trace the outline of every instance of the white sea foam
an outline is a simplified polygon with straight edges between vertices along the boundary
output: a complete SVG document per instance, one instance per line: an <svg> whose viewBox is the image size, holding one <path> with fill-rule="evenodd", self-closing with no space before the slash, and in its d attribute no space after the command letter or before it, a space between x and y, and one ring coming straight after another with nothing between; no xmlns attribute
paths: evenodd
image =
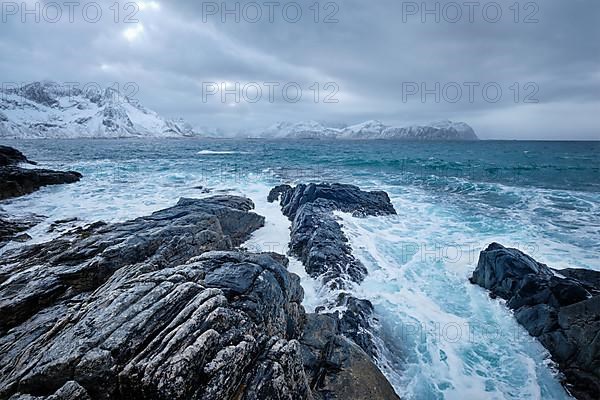
<svg viewBox="0 0 600 400"><path fill-rule="evenodd" d="M356 184L364 188L387 190L400 216L358 219L342 214L344 229L356 254L368 268L369 274L364 283L354 289L355 295L373 301L379 321L379 343L383 356L379 364L404 399L541 399L560 399L568 397L546 364L548 353L518 325L508 310L496 300L491 300L483 289L471 285L466 281L476 264L479 251L492 241L519 248L553 267L583 267L599 269L592 216L600 212L593 194L500 186L483 188L480 193L515 197L515 207L490 209L483 214L456 204L470 195L460 191L446 193L444 200L421 189L383 185L372 176L363 176ZM28 231L36 243L58 235L46 231L54 220L77 217L79 225L96 221L116 222L132 219L175 204L180 197L206 197L221 190L250 197L256 204L256 212L267 217L265 227L255 232L245 246L256 251L273 251L284 254L288 251L290 221L281 212L278 204L265 201L272 183L262 181L266 174L251 175L217 174L192 168L184 161L165 160L120 162L116 165L114 160L80 161L73 165L48 165L49 168L79 170L85 175L78 184L46 187L33 194L1 204L10 215L33 213L48 216L47 220ZM309 277L298 259L290 257L289 271L299 275L305 292L304 304L309 312L326 301L331 294L325 291L319 281ZM543 212L555 212L542 229L531 229L546 221ZM565 223L574 228L567 231L569 241L561 240ZM197 186L215 189L204 194ZM457 327L461 327L459 338L452 338ZM485 332L485 327L493 327L492 332Z"/></svg>
<svg viewBox="0 0 600 400"><path fill-rule="evenodd" d="M569 397L545 362L549 355L516 321L506 307L496 300L491 300L484 290L469 283L467 279L476 264L478 250L481 244L495 240L518 248L519 235L498 235L484 227L477 233L468 223L436 203L429 203L424 195L416 189L391 198L400 215L396 216L359 219L340 213L346 234L355 253L368 269L369 274L363 284L355 289L358 297L367 298L374 304L380 327L377 333L381 355L380 366L403 399L565 399Z"/></svg>
<svg viewBox="0 0 600 400"><path fill-rule="evenodd" d="M202 155L231 155L244 154L248 154L250 153L241 151L223 150L202 150L197 152L197 154Z"/></svg>

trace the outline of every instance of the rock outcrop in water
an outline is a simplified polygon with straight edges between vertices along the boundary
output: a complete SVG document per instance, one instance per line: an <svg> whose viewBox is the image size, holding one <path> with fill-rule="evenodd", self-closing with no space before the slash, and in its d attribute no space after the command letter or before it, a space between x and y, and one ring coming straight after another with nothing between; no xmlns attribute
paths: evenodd
<svg viewBox="0 0 600 400"><path fill-rule="evenodd" d="M360 360L360 364L368 366L370 372L366 375L378 383L379 392L370 392L375 398L388 399L398 398L393 390L376 366L368 360L376 357L376 348L372 338L371 319L374 306L367 300L359 299L351 295L351 286L362 282L368 272L363 264L353 256L347 239L333 213L335 211L348 212L358 216L375 215L387 215L396 213L387 194L383 192L365 192L355 186L338 184L302 184L293 188L287 184L273 188L269 194L268 199L271 203L279 198L283 213L292 221L291 233L290 252L301 260L307 272L314 278L319 279L336 296L329 308L337 308L344 311L332 313L323 313L327 308L320 309L322 313L309 316L307 333L311 331L310 327L319 326L331 326L327 331L336 332L333 336L321 339L330 358L339 359L338 354L346 354L345 358L352 360ZM341 378L339 372L344 366L328 360L329 368L322 370L323 381L342 381L347 378ZM306 342L313 343L311 338ZM315 329L319 333L323 329Z"/></svg>
<svg viewBox="0 0 600 400"><path fill-rule="evenodd" d="M579 399L589 400L596 399L600 390L600 271L570 269L555 271L516 249L506 248L499 244L494 243L481 253L478 264L470 281L490 290L492 296L507 299L507 306L514 310L515 316L522 325L547 348L565 376L567 389Z"/></svg>
<svg viewBox="0 0 600 400"><path fill-rule="evenodd" d="M0 249L7 243L11 241L24 242L30 239L30 236L23 232L38 224L41 218L36 216L32 216L25 218L15 218L8 215L0 209Z"/></svg>
<svg viewBox="0 0 600 400"><path fill-rule="evenodd" d="M183 199L175 206L135 220L111 225L100 223L73 230L50 242L9 251L0 259L0 398L24 399L261 399L398 399L392 388L361 348L342 335L344 321L329 315L306 315L301 303L303 294L299 278L286 270L287 258L273 253L254 254L234 249L264 224L264 218L250 211L254 206L249 199L231 196L217 196L201 200Z"/></svg>
<svg viewBox="0 0 600 400"><path fill-rule="evenodd" d="M33 163L26 158L22 153L13 148L5 146L0 146L0 200L25 195L33 192L44 186L77 182L81 179L82 175L75 171L64 172L42 169L26 169L18 166L19 163Z"/></svg>

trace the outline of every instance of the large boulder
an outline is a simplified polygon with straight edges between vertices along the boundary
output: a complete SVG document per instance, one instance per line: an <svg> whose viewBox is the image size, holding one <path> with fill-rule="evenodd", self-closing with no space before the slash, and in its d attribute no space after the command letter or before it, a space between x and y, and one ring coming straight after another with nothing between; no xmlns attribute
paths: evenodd
<svg viewBox="0 0 600 400"><path fill-rule="evenodd" d="M516 249L508 248L493 242L488 248L481 252L477 267L470 278L471 282L490 290L490 295L507 300L507 306L515 311L515 316L522 325L547 348L565 376L565 383L568 390L581 400L596 399L600 389L600 295L600 272L589 270L554 270Z"/></svg>

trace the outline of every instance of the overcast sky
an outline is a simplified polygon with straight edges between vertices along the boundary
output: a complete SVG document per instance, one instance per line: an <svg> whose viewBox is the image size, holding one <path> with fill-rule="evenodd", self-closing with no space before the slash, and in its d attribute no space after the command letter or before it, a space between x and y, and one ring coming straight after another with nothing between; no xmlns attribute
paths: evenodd
<svg viewBox="0 0 600 400"><path fill-rule="evenodd" d="M600 139L600 0L537 0L532 2L511 0L483 1L427 1L428 14L420 1L378 0L319 1L316 8L313 0L224 2L232 13L225 13L223 2L181 1L137 1L135 6L121 0L117 16L113 0L101 1L84 9L85 0L69 12L69 6L60 0L62 17L46 1L38 2L40 22L35 22L35 14L25 14L18 0L13 7L4 1L0 26L0 74L4 83L48 80L122 86L134 81L140 90L133 96L146 106L169 118L182 117L195 125L231 131L266 126L279 121L317 120L322 122L351 124L374 118L392 126L448 119L470 123L482 139ZM231 90L224 100L213 82ZM35 11L36 1L27 0L28 8ZM97 9L103 10L98 22L94 22ZM234 99L238 82L240 99ZM295 102L299 87L303 96ZM287 84L287 98L281 93Z"/></svg>

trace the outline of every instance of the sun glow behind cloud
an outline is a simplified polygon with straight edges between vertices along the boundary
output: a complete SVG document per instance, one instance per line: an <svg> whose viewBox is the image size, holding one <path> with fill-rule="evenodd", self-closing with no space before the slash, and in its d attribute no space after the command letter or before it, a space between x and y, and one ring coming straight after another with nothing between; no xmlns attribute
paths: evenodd
<svg viewBox="0 0 600 400"><path fill-rule="evenodd" d="M144 32L144 28L143 24L139 23L136 26L128 28L123 31L123 35L129 42L133 42L134 41Z"/></svg>

